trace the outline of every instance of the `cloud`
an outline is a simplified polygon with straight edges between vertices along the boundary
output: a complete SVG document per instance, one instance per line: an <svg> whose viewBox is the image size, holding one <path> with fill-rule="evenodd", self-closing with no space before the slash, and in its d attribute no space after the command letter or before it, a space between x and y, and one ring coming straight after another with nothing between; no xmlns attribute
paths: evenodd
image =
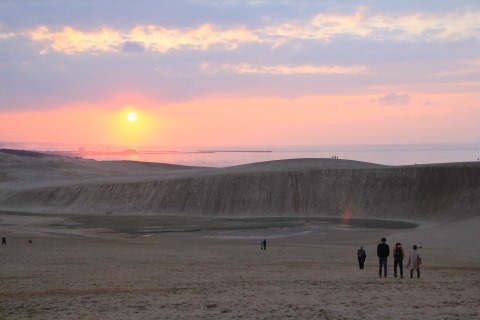
<svg viewBox="0 0 480 320"><path fill-rule="evenodd" d="M351 15L333 14L321 14L317 15L312 19L306 23L303 21L290 21L277 25L271 25L258 32L264 35L263 41L272 42L276 48L290 40L297 39L303 39L329 41L336 36L348 34L363 37L367 36L371 31L360 23L363 18L363 11L359 11Z"/></svg>
<svg viewBox="0 0 480 320"><path fill-rule="evenodd" d="M131 52L140 53L145 51L145 48L142 43L135 42L129 41L127 41L123 43L122 48L122 52Z"/></svg>
<svg viewBox="0 0 480 320"><path fill-rule="evenodd" d="M461 13L439 14L414 14L399 16L382 14L368 15L366 9L360 9L352 14L320 13L307 20L290 20L279 23L255 27L242 26L224 27L209 23L187 28L170 28L154 24L138 25L128 30L122 30L104 26L89 31L66 26L56 32L45 26L38 27L29 33L31 40L47 46L56 51L71 54L86 52L119 52L125 49L122 45L126 43L135 43L150 51L164 53L173 50L205 50L218 46L231 51L244 43L269 44L273 49L295 40L308 40L328 42L333 39L347 36L378 41L392 40L397 41L455 41L472 38L476 39L480 38L480 11L470 11ZM3 36L12 37L11 33Z"/></svg>
<svg viewBox="0 0 480 320"><path fill-rule="evenodd" d="M62 30L55 32L50 31L48 27L42 26L30 32L31 39L35 41L45 43L53 50L62 52L66 54L74 54L88 51L93 53L98 52L103 52L118 51L118 47L124 42L121 34L117 31L105 27L92 32L81 31L70 27L64 27Z"/></svg>
<svg viewBox="0 0 480 320"><path fill-rule="evenodd" d="M201 67L202 71L205 71L209 73L213 73L225 71L241 74L280 74L284 75L303 74L356 74L364 72L367 68L363 66L326 66L304 65L299 65L295 66L289 65L275 65L271 66L265 65L255 65L246 63L236 64L225 64L219 67L214 67L216 66L210 63L204 63Z"/></svg>
<svg viewBox="0 0 480 320"><path fill-rule="evenodd" d="M480 60L476 59L469 59L467 60L461 61L457 61L457 62L454 69L447 69L446 71L442 71L435 73L435 75L442 76L451 76L466 75L471 74L475 75L479 73L480 71Z"/></svg>
<svg viewBox="0 0 480 320"><path fill-rule="evenodd" d="M94 31L82 31L68 26L58 31L51 31L47 26L42 26L30 32L31 40L47 45L55 51L71 54L86 52L96 53L101 52L115 52L143 48L155 52L164 53L168 51L182 49L205 50L216 45L222 46L228 49L235 49L241 42L255 42L258 38L246 29L241 27L223 30L219 30L207 23L196 28L190 29L170 29L154 25L138 26L125 33L105 27Z"/></svg>
<svg viewBox="0 0 480 320"><path fill-rule="evenodd" d="M278 25L273 25L260 31L266 38L277 46L281 45L292 39L306 39L330 42L334 37L350 36L361 38L378 40L413 41L423 40L432 41L453 41L470 38L479 38L480 32L480 12L469 12L438 15L420 14L414 14L399 16L380 14L369 16L365 9L361 9L351 15L324 13L317 15L307 23L303 21L291 21Z"/></svg>
<svg viewBox="0 0 480 320"><path fill-rule="evenodd" d="M136 27L129 32L128 37L131 41L144 44L149 50L163 53L172 50L182 49L205 50L213 46L218 45L228 49L233 49L237 47L239 43L248 42L254 42L259 39L250 31L243 27L233 28L221 30L210 24L204 24L196 28L186 29L170 29L154 25L142 26Z"/></svg>
<svg viewBox="0 0 480 320"><path fill-rule="evenodd" d="M375 102L377 102L381 104L390 105L404 105L408 103L411 97L407 94L400 94L391 92L375 100Z"/></svg>
<svg viewBox="0 0 480 320"><path fill-rule="evenodd" d="M0 33L0 40L5 39L9 39L15 37L15 34L13 33Z"/></svg>
<svg viewBox="0 0 480 320"><path fill-rule="evenodd" d="M377 15L367 20L365 24L367 29L369 29L372 36L382 38L382 37L394 39L411 41L420 40L442 40L455 41L470 38L479 38L480 30L480 12L472 12L469 11L461 13L454 13L439 15L420 13L396 17L385 15Z"/></svg>

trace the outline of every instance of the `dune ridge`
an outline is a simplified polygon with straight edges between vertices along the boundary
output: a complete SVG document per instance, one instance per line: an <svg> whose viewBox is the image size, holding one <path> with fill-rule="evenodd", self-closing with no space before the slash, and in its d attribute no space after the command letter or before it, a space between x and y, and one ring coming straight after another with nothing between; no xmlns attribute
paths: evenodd
<svg viewBox="0 0 480 320"><path fill-rule="evenodd" d="M272 161L225 168L212 168L190 167L132 162L101 162L89 160L59 158L43 159L16 159L16 166L3 158L0 168L0 207L5 209L24 210L33 209L52 212L62 211L75 212L153 213L225 216L232 215L268 215L272 216L299 215L324 215L362 217L379 217L429 220L466 218L477 215L480 210L480 163L439 164L393 167L347 160L321 159L299 159ZM41 176L15 177L15 169L20 172L19 165L43 171Z"/></svg>

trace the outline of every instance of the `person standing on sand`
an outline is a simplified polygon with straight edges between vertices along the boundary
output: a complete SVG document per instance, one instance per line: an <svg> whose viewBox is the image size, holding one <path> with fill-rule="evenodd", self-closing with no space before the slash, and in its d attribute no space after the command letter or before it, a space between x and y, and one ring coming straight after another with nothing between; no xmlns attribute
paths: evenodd
<svg viewBox="0 0 480 320"><path fill-rule="evenodd" d="M382 275L382 268L385 279L387 276L387 259L389 255L390 252L388 244L386 244L386 238L382 238L380 244L378 244L377 249L377 255L379 259L379 277L383 276Z"/></svg>
<svg viewBox="0 0 480 320"><path fill-rule="evenodd" d="M263 250L263 241L261 238L260 241L261 250Z"/></svg>
<svg viewBox="0 0 480 320"><path fill-rule="evenodd" d="M4 236L2 236L2 245L6 245L6 237Z"/></svg>
<svg viewBox="0 0 480 320"><path fill-rule="evenodd" d="M421 263L421 259L417 251L417 245L413 245L413 249L411 253L410 254L409 260L407 266L410 270L410 278L413 278L413 273L415 268L417 271L417 278L420 278L420 270L419 268Z"/></svg>
<svg viewBox="0 0 480 320"><path fill-rule="evenodd" d="M263 250L266 250L266 239L263 239L263 243L262 241L263 246Z"/></svg>
<svg viewBox="0 0 480 320"><path fill-rule="evenodd" d="M363 246L362 246L358 249L357 254L359 266L360 269L364 269L364 264L366 257L366 253Z"/></svg>
<svg viewBox="0 0 480 320"><path fill-rule="evenodd" d="M399 267L400 273L400 277L403 278L404 278L403 273L403 265L404 253L401 243L396 243L396 245L393 251L394 261L394 277L397 277L397 266Z"/></svg>

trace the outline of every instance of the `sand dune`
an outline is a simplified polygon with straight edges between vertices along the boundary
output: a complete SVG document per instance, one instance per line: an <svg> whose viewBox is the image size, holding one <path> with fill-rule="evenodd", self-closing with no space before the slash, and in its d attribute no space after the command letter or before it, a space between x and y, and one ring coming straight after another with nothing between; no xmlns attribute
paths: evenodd
<svg viewBox="0 0 480 320"><path fill-rule="evenodd" d="M161 164L129 162L109 162L55 157L39 159L6 155L0 164L1 179L0 208L11 210L38 210L49 212L64 210L71 212L159 213L165 214L214 215L345 215L356 217L379 217L432 220L465 218L477 215L480 210L480 163L440 164L392 167L347 160L321 159L297 159L267 162L224 168L185 167Z"/></svg>
<svg viewBox="0 0 480 320"><path fill-rule="evenodd" d="M252 164L227 168L202 168L131 162L108 162L56 157L30 157L0 154L0 208L26 212L0 213L0 233L7 237L8 245L0 247L0 319L288 319L478 319L480 300L479 167L477 163L445 164L403 167L390 167L352 161L325 159L300 159ZM387 237L389 243L402 242L407 253L413 244L422 243L421 255L424 261L421 279L402 279L392 277L393 260L389 260L389 278L379 278L375 247L382 236ZM420 227L402 230L382 227L347 227L342 224L352 217L414 220ZM279 216L326 215L344 217L340 225L326 225L309 217L282 220ZM356 249L363 244L367 252L366 270L359 270L356 261ZM268 250L259 250L259 239L267 237ZM254 219L241 219L240 216L259 216ZM227 216L216 220L212 215Z"/></svg>

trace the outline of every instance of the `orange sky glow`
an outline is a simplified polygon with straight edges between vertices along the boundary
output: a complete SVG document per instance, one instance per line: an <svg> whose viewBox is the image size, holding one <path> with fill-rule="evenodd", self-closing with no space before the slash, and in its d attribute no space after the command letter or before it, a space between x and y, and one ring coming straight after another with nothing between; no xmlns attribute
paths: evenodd
<svg viewBox="0 0 480 320"><path fill-rule="evenodd" d="M72 106L46 111L14 112L0 115L1 126L0 133L4 140L32 142L38 143L47 141L75 144L93 143L131 147L140 146L191 146L214 145L222 146L233 145L268 145L273 143L289 145L341 144L370 142L379 144L400 141L404 143L427 142L440 138L445 142L454 142L461 134L466 141L475 136L476 125L467 119L474 113L480 119L480 110L455 109L450 106L463 99L467 105L470 99L480 99L480 95L449 94L451 95L419 95L406 106L391 106L387 108L376 101L377 96L351 96L301 97L292 99L270 98L240 98L214 97L184 102L170 103L157 108L143 108L139 105L127 105L114 109L105 109L100 106ZM132 122L127 119L127 113L133 110L137 115L137 120Z"/></svg>

